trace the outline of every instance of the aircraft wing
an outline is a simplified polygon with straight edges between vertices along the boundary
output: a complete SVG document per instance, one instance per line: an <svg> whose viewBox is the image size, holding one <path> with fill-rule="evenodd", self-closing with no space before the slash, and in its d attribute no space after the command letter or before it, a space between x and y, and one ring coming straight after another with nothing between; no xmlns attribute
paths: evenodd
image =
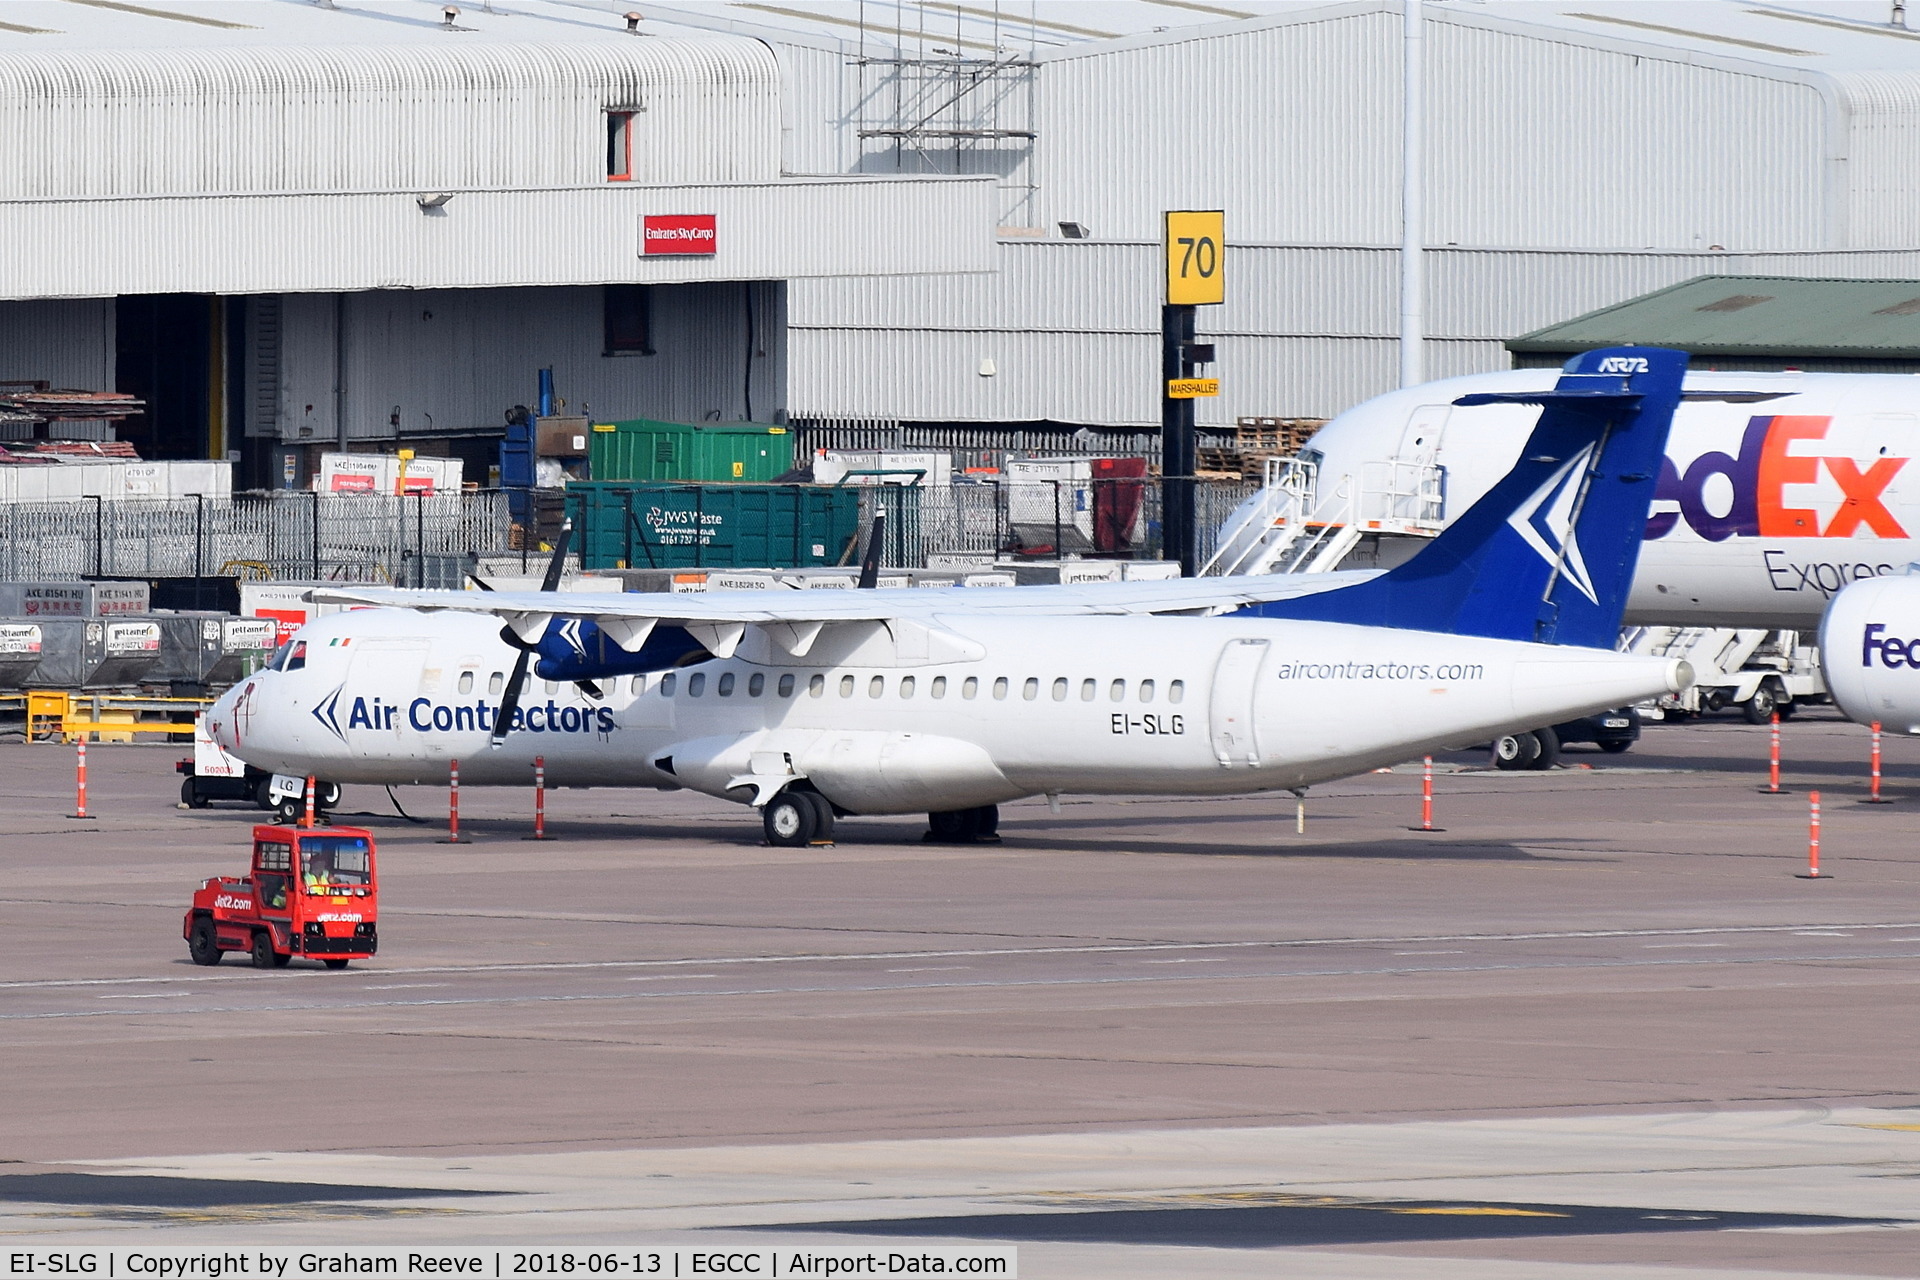
<svg viewBox="0 0 1920 1280"><path fill-rule="evenodd" d="M800 629L782 642L791 652L804 652L821 627L832 623L879 622L905 618L929 620L941 615L1034 616L1084 615L1215 614L1258 602L1285 599L1351 585L1376 575L1374 571L1339 571L1315 574L1250 576L1001 588L899 588L864 590L799 590L778 588L694 593L605 593L439 591L345 586L313 588L307 597L316 603L494 614L529 645L537 643L554 617L591 620L623 649L636 652L658 624L685 628L720 657L732 652L747 625Z"/></svg>

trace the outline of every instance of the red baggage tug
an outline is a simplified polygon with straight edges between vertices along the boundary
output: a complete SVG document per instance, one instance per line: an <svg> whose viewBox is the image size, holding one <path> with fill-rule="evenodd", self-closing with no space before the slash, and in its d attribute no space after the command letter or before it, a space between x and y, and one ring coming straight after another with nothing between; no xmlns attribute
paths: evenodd
<svg viewBox="0 0 1920 1280"><path fill-rule="evenodd" d="M375 841L368 830L342 826L323 828L262 825L254 827L252 868L246 878L210 877L196 892L183 922L183 935L194 963L215 966L229 950L249 953L255 968L284 967L296 954L323 961L330 970L344 968L350 960L369 958L377 951L377 890Z"/></svg>

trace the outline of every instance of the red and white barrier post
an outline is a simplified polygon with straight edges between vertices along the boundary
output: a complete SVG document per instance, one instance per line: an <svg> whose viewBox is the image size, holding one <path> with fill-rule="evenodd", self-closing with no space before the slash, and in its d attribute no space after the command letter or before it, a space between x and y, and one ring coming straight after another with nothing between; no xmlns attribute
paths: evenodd
<svg viewBox="0 0 1920 1280"><path fill-rule="evenodd" d="M1820 871L1820 837L1821 825L1819 791L1809 792L1810 808L1809 826L1808 869L1803 873L1796 873L1798 879L1832 879Z"/></svg>
<svg viewBox="0 0 1920 1280"><path fill-rule="evenodd" d="M1870 783L1870 797L1862 803L1878 805L1891 804L1891 800L1883 798L1881 794L1882 769L1881 722L1876 721L1871 724Z"/></svg>
<svg viewBox="0 0 1920 1280"><path fill-rule="evenodd" d="M1780 718L1777 711L1771 716L1770 743L1769 781L1767 786L1757 790L1762 794L1775 795L1790 794L1780 787Z"/></svg>
<svg viewBox="0 0 1920 1280"><path fill-rule="evenodd" d="M315 801L316 781L314 775L309 774L305 779L304 794L304 812L301 824L304 828L311 829L315 826Z"/></svg>
<svg viewBox="0 0 1920 1280"><path fill-rule="evenodd" d="M549 839L545 832L545 820L544 797L545 790L544 773L544 756L536 756L534 763L535 786L534 831L530 839L540 841Z"/></svg>
<svg viewBox="0 0 1920 1280"><path fill-rule="evenodd" d="M459 764L457 760L450 760L449 825L447 838L439 842L451 844L471 843L460 835L459 824L459 791L460 787Z"/></svg>
<svg viewBox="0 0 1920 1280"><path fill-rule="evenodd" d="M67 816L71 819L88 820L94 817L87 811L87 741L84 732L77 740L76 775L76 810Z"/></svg>
<svg viewBox="0 0 1920 1280"><path fill-rule="evenodd" d="M1445 830L1433 826L1433 767L1432 756L1423 757L1423 780L1422 793L1421 826L1407 828L1412 831L1434 833Z"/></svg>

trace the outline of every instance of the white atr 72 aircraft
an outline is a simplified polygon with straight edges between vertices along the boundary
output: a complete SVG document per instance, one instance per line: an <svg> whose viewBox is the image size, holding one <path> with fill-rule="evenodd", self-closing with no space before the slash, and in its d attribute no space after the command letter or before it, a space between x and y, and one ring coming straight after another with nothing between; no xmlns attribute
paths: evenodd
<svg viewBox="0 0 1920 1280"><path fill-rule="evenodd" d="M1307 595L1274 577L1123 585L1133 590L1036 589L619 595L321 590L314 598L362 606L303 626L268 668L227 693L209 714L209 732L222 747L264 771L343 782L439 783L457 758L464 783L524 785L537 755L553 784L682 787L761 808L768 841L789 847L827 838L836 815L928 812L935 838L980 839L996 831L998 803L1039 794L1229 794L1295 789L1460 744L1677 690L1692 678L1684 662L1612 653L1687 358L1681 352L1625 347L1578 357L1555 384L1519 397L1545 408L1512 470L1414 559L1387 574ZM1149 616L1229 607L1226 617Z"/></svg>
<svg viewBox="0 0 1920 1280"><path fill-rule="evenodd" d="M1920 557L1920 470L1909 469L1920 448L1920 380L1904 374L1688 373L1645 526L1646 543L1624 613L1625 623L1813 630L1832 596L1851 581L1901 572ZM1482 497L1518 458L1539 411L1510 395L1553 386L1553 369L1525 369L1460 377L1381 395L1339 415L1312 437L1301 459L1316 464L1318 501L1341 490L1382 489L1390 473L1405 491L1413 474L1439 479L1446 521ZM1372 500L1407 507L1406 496ZM1508 393L1490 403L1479 393ZM1408 508L1374 514L1415 515Z"/></svg>

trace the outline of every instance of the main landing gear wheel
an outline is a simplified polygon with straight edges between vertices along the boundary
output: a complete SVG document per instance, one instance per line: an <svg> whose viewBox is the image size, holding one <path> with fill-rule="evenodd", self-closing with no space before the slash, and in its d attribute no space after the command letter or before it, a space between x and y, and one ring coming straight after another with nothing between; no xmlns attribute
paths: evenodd
<svg viewBox="0 0 1920 1280"><path fill-rule="evenodd" d="M287 797L278 801L274 806L275 817L281 825L293 825L304 816L304 797Z"/></svg>
<svg viewBox="0 0 1920 1280"><path fill-rule="evenodd" d="M998 811L997 806L987 805L963 810L929 812L929 830L923 839L932 843L969 843L997 841Z"/></svg>
<svg viewBox="0 0 1920 1280"><path fill-rule="evenodd" d="M1496 739L1492 746L1492 759L1496 768L1505 771L1515 771L1528 769L1541 753L1541 742L1533 733L1525 731L1506 735Z"/></svg>
<svg viewBox="0 0 1920 1280"><path fill-rule="evenodd" d="M1554 767L1560 757L1561 745L1557 732L1550 726L1532 732L1539 747L1537 753L1527 768L1537 771L1547 771Z"/></svg>
<svg viewBox="0 0 1920 1280"><path fill-rule="evenodd" d="M808 792L783 791L763 807L763 825L768 843L775 847L791 848L804 847L814 839L819 825L818 812Z"/></svg>
<svg viewBox="0 0 1920 1280"><path fill-rule="evenodd" d="M815 827L810 843L821 843L832 842L835 818L831 803L821 793L810 791L801 791L794 794L812 805L815 815Z"/></svg>
<svg viewBox="0 0 1920 1280"><path fill-rule="evenodd" d="M188 942L190 957L195 965L208 966L219 965L223 955L217 945L216 928L210 917L197 918L189 931Z"/></svg>

